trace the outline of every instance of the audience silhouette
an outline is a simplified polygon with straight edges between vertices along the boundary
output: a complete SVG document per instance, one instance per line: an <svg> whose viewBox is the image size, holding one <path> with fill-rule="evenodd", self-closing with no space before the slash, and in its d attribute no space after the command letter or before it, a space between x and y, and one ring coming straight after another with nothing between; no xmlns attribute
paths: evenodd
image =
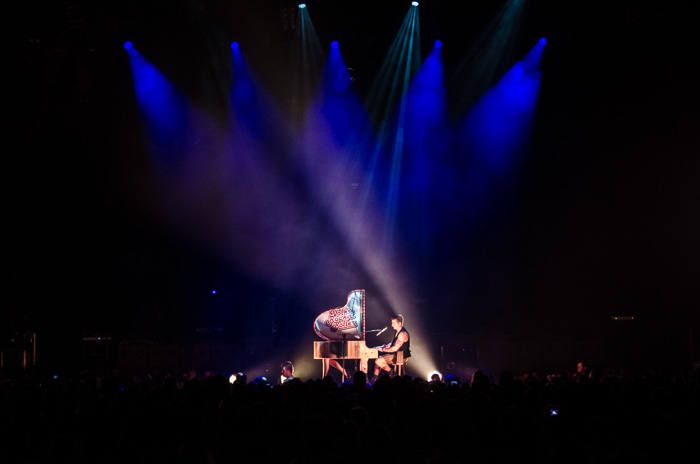
<svg viewBox="0 0 700 464"><path fill-rule="evenodd" d="M241 374L233 384L220 375L176 377L114 373L102 376L86 373L72 377L45 378L34 372L14 376L0 372L0 461L28 463L233 463L249 461L279 463L353 462L450 463L523 462L615 463L674 462L696 454L694 437L700 436L700 363L687 373L674 375L655 372L634 376L618 371L590 368L545 375L502 372L494 382L487 371L477 370L469 383L452 376L429 381L408 376L380 378L372 387L363 373L356 373L351 381L339 385L330 377L273 385L258 380L250 382Z"/></svg>

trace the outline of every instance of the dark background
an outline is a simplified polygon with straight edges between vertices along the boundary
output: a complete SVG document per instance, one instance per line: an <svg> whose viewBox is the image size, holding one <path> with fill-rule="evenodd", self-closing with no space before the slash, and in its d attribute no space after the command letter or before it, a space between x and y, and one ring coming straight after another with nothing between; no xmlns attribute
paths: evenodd
<svg viewBox="0 0 700 464"><path fill-rule="evenodd" d="M159 219L157 196L147 182L149 167L123 41L130 40L190 98L215 112L225 110L229 44L233 39L246 44L246 59L283 109L286 104L295 4L286 1L64 2L14 4L6 21L6 146L4 159L5 273L1 322L5 342L23 331L37 331L44 342L43 363L75 363L85 333L109 334L116 339L145 339L174 343L196 337L193 327L225 327L228 339L269 332L270 320L285 337L309 329L316 314L343 303L349 288L338 288L337 297L306 302L304 296L251 278L242 265L230 263ZM699 114L698 5L692 1L626 1L601 2L531 1L523 23L520 57L541 37L548 37L533 143L514 188L499 200L476 232L458 221L442 233L429 267L415 271L425 329L439 337L442 332L477 334L490 339L575 340L625 343L659 365L683 366L698 355L692 345L698 329L697 285L700 268ZM357 91L365 97L410 3L385 0L369 6L326 1L308 7L323 47L338 39L347 65L355 69ZM442 40L445 71L450 76L503 2L423 1L420 8L422 50L425 57L436 39ZM611 316L634 316L635 321L611 321ZM214 297L211 288L225 288Z"/></svg>

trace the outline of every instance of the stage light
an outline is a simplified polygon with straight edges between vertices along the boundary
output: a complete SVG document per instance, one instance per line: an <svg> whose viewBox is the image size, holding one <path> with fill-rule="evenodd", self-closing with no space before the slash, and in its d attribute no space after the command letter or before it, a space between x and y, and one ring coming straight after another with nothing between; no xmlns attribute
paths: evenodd
<svg viewBox="0 0 700 464"><path fill-rule="evenodd" d="M215 289L211 291L212 294L216 294L217 292Z"/></svg>
<svg viewBox="0 0 700 464"><path fill-rule="evenodd" d="M238 42L233 42L231 43L231 47L233 50L237 50L239 47L239 46Z"/></svg>
<svg viewBox="0 0 700 464"><path fill-rule="evenodd" d="M304 3L302 3L298 5L298 8L302 9L306 8L306 4Z"/></svg>
<svg viewBox="0 0 700 464"><path fill-rule="evenodd" d="M124 44L124 48L127 50L131 50L133 46L132 42L128 41L127 40Z"/></svg>
<svg viewBox="0 0 700 464"><path fill-rule="evenodd" d="M237 378L236 374L231 374L229 378L229 383L233 384L236 380Z"/></svg>
<svg viewBox="0 0 700 464"><path fill-rule="evenodd" d="M412 6L416 7L419 6L419 2L415 1L413 1L412 4Z"/></svg>
<svg viewBox="0 0 700 464"><path fill-rule="evenodd" d="M443 43L439 40L436 40L434 46L437 48L441 48L442 44Z"/></svg>
<svg viewBox="0 0 700 464"><path fill-rule="evenodd" d="M429 381L440 380L442 379L442 375L440 372L436 371L433 371L428 374L427 379ZM433 378L437 375L437 379Z"/></svg>
<svg viewBox="0 0 700 464"><path fill-rule="evenodd" d="M548 40L544 37L539 39L539 44L542 46L546 45L547 41Z"/></svg>
<svg viewBox="0 0 700 464"><path fill-rule="evenodd" d="M337 41L333 41L331 44L331 47L335 49L339 47L339 43Z"/></svg>
<svg viewBox="0 0 700 464"><path fill-rule="evenodd" d="M190 125L188 110L188 105L184 96L163 74L138 51L136 47L127 50L131 69L135 95L151 141L155 146L162 147L172 144L176 140L184 140L188 135Z"/></svg>

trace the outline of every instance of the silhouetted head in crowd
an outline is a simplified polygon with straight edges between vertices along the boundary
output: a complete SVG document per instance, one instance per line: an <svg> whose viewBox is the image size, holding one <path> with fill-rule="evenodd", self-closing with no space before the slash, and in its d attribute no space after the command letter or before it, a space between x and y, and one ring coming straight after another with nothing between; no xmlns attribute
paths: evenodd
<svg viewBox="0 0 700 464"><path fill-rule="evenodd" d="M499 385L502 386L508 386L513 384L514 380L514 376L512 372L508 371L502 371L499 377Z"/></svg>
<svg viewBox="0 0 700 464"><path fill-rule="evenodd" d="M264 376L260 376L256 378L252 383L259 386L269 386L269 382L267 378Z"/></svg>
<svg viewBox="0 0 700 464"><path fill-rule="evenodd" d="M488 391L490 387L490 383L489 381L488 374L482 370L478 370L474 372L472 377L471 386L472 390L477 391Z"/></svg>
<svg viewBox="0 0 700 464"><path fill-rule="evenodd" d="M353 384L357 387L365 388L367 383L367 376L363 371L359 370L359 371L355 372L353 376Z"/></svg>

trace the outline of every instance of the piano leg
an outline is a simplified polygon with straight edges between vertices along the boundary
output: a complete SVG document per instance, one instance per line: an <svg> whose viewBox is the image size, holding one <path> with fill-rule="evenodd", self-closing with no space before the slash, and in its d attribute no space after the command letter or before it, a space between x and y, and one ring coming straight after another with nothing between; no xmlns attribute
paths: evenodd
<svg viewBox="0 0 700 464"><path fill-rule="evenodd" d="M366 375L368 371L368 358L361 358L360 361L360 368Z"/></svg>

